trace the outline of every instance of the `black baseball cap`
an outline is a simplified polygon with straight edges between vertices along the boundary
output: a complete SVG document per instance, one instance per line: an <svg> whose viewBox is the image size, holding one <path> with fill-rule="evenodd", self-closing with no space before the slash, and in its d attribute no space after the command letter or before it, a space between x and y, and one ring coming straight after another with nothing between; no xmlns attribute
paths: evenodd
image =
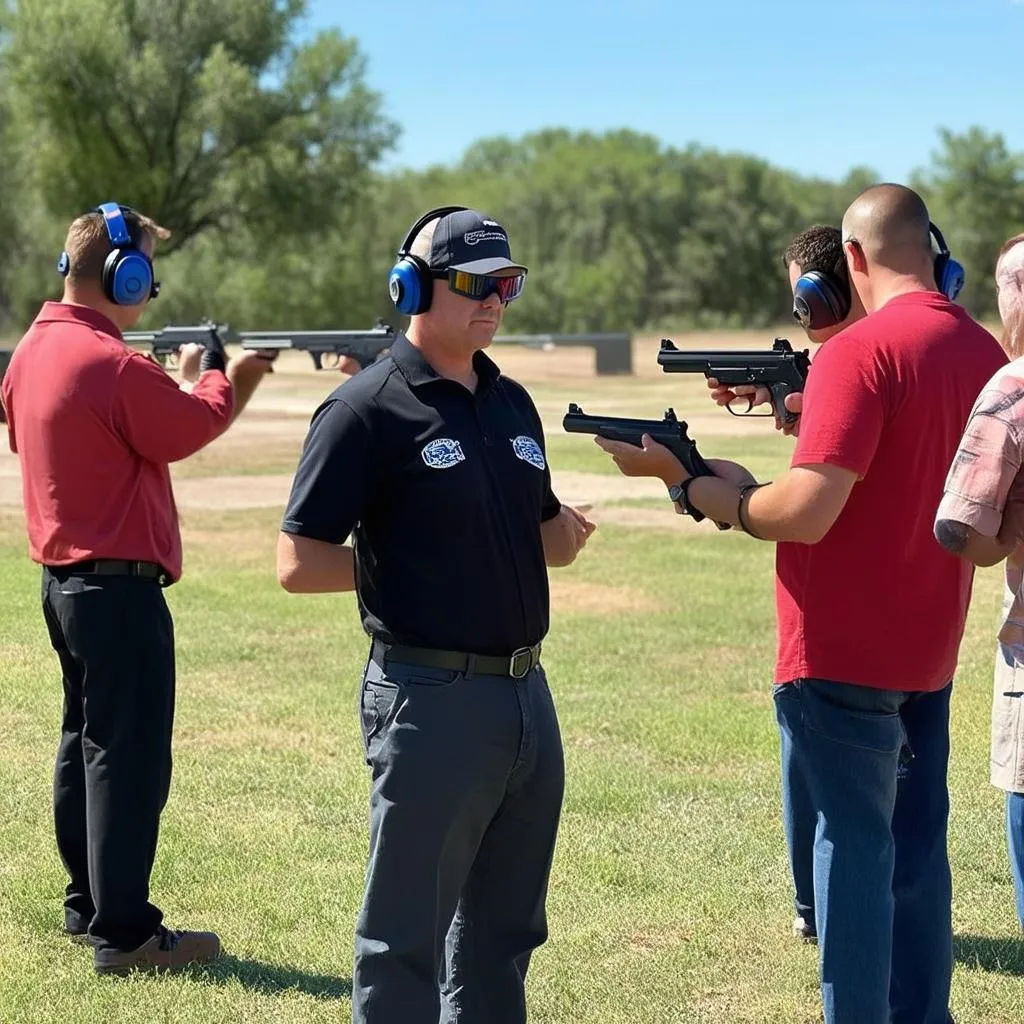
<svg viewBox="0 0 1024 1024"><path fill-rule="evenodd" d="M445 271L455 269L474 274L485 275L508 269L527 271L526 267L512 261L507 232L499 223L484 213L474 210L461 210L447 214L434 223L429 249L423 256L431 270Z"/></svg>

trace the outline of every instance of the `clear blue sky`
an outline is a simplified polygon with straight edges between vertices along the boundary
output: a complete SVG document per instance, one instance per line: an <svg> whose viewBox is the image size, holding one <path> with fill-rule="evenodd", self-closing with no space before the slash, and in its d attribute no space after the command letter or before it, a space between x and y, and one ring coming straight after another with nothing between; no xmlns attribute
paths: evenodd
<svg viewBox="0 0 1024 1024"><path fill-rule="evenodd" d="M653 134L671 145L698 144L755 154L802 173L838 177L857 164L873 167L883 179L905 180L913 168L927 164L941 125L959 131L976 124L1002 132L1012 150L1024 149L1024 0L591 0L510 0L431 3L427 0L311 0L304 32L334 26L357 39L368 62L368 83L383 94L386 113L403 127L401 140L387 165L417 167L456 160L474 139L496 133L514 137L549 125L596 132L623 126Z"/></svg>

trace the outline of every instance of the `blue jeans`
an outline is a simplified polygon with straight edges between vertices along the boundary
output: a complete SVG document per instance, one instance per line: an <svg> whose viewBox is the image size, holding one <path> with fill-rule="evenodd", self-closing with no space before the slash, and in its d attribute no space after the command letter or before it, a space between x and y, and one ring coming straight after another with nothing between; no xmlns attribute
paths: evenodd
<svg viewBox="0 0 1024 1024"><path fill-rule="evenodd" d="M1017 914L1022 929L1024 929L1024 794L1009 792L1007 796L1007 830L1009 853L1015 888Z"/></svg>
<svg viewBox="0 0 1024 1024"><path fill-rule="evenodd" d="M951 878L947 854L949 721L951 684L934 693L891 691L811 679L775 687L774 697L783 750L783 773L805 785L816 814L813 869L822 994L826 1024L947 1024L952 965Z"/></svg>
<svg viewBox="0 0 1024 1024"><path fill-rule="evenodd" d="M789 856L791 876L795 893L794 906L796 913L809 925L813 926L815 921L814 882L813 872L814 856L814 844L817 822L817 815L805 777L800 768L800 761L793 756L792 744L785 730L780 729L782 777L782 805L784 830Z"/></svg>

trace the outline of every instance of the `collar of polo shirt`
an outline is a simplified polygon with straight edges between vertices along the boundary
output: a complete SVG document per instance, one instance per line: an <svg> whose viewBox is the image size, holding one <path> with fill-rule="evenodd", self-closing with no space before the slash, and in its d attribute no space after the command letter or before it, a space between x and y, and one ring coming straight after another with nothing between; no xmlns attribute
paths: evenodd
<svg viewBox="0 0 1024 1024"><path fill-rule="evenodd" d="M390 355L410 386L416 387L434 381L443 379L427 361L420 350L409 341L403 332L399 332L390 347ZM483 351L476 351L473 358L473 363L481 388L488 386L494 382L500 374L500 369Z"/></svg>

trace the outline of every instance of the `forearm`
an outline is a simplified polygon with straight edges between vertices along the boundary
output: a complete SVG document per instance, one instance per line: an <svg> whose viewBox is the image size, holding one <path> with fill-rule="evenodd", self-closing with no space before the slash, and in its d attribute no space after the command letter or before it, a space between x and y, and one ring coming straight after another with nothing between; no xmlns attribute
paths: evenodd
<svg viewBox="0 0 1024 1024"><path fill-rule="evenodd" d="M979 567L988 567L998 563L1014 552L1017 546L1016 537L1005 539L1000 536L984 536L966 524L951 519L941 519L936 522L934 534L939 544L952 554L964 559Z"/></svg>
<svg viewBox="0 0 1024 1024"><path fill-rule="evenodd" d="M775 542L818 543L830 527L841 507L834 509L826 508L826 502L816 499L813 489L809 491L806 480L796 481L787 473L777 481L741 491L736 485L718 477L699 477L690 485L688 496L690 504L711 520L736 526L758 539Z"/></svg>
<svg viewBox="0 0 1024 1024"><path fill-rule="evenodd" d="M229 362L225 371L227 377L232 386L234 405L230 423L234 422L248 403L260 383L261 377L248 374L239 374L237 363Z"/></svg>
<svg viewBox="0 0 1024 1024"><path fill-rule="evenodd" d="M355 565L353 548L348 545L334 545L321 542L312 542L283 532L279 534L277 550L277 572L280 585L289 593L332 593L353 591L355 587ZM312 557L305 553L304 546L315 544L315 551Z"/></svg>
<svg viewBox="0 0 1024 1024"><path fill-rule="evenodd" d="M575 532L563 512L553 518L541 524L541 531L546 565L550 567L563 567L572 563L578 553L578 547L575 538Z"/></svg>

